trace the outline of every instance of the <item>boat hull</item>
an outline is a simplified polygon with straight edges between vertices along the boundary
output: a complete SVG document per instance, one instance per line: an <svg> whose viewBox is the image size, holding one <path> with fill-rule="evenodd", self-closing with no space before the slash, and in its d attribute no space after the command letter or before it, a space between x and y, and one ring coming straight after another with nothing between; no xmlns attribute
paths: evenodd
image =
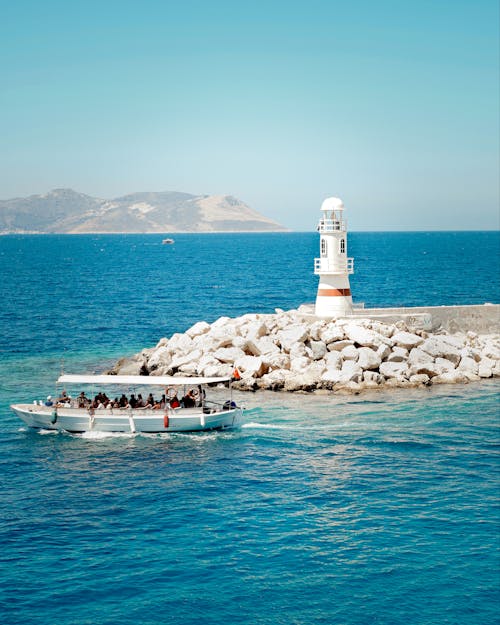
<svg viewBox="0 0 500 625"><path fill-rule="evenodd" d="M29 428L44 429L80 433L92 431L100 432L147 433L193 432L228 429L238 427L242 420L242 408L234 408L206 414L198 408L170 410L167 412L149 409L139 410L96 410L92 415L85 409L38 406L34 404L17 404L10 407L16 414Z"/></svg>

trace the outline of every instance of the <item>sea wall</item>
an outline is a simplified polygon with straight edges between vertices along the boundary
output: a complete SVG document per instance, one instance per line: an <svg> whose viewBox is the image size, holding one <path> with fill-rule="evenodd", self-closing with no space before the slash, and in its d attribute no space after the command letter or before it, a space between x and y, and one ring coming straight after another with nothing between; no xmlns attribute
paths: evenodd
<svg viewBox="0 0 500 625"><path fill-rule="evenodd" d="M500 335L498 331L499 306L439 307L416 309L377 309L383 312L359 311L350 317L334 320L318 319L306 304L297 310L283 311L277 308L275 314L249 314L236 318L222 317L210 325L202 320L186 331L160 340L156 346L119 361L110 372L118 374L222 376L231 375L236 367L241 377L238 386L243 390L267 389L291 391L309 391L322 389L337 392L353 392L382 387L403 387L447 383L465 383L483 378L500 377ZM420 327L422 319L426 319L431 330ZM472 327L488 329L480 333L469 328L469 320Z"/></svg>

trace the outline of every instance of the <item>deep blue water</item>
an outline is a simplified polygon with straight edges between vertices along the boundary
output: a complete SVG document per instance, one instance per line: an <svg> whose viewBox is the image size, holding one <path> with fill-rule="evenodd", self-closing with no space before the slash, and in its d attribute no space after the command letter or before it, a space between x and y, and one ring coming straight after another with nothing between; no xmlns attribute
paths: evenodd
<svg viewBox="0 0 500 625"><path fill-rule="evenodd" d="M163 246L156 236L0 236L0 274L4 295L0 312L0 480L0 622L8 624L78 624L165 623L304 624L490 624L499 621L500 605L498 382L444 387L425 391L381 393L351 398L263 393L245 396L248 423L239 431L224 434L90 437L28 432L8 409L9 401L41 397L52 389L63 357L67 372L100 370L116 357L153 344L199 320L293 307L314 300L317 282L311 267L318 250L318 234L176 235L175 246ZM352 233L348 253L356 258L351 284L355 300L374 306L500 302L500 233Z"/></svg>

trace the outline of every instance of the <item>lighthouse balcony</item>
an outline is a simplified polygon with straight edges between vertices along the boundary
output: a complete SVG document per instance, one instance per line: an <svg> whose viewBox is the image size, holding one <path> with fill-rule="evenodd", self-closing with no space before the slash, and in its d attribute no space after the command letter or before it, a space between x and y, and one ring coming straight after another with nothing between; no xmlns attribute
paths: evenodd
<svg viewBox="0 0 500 625"><path fill-rule="evenodd" d="M329 232L346 231L346 222L343 220L321 219L318 226L318 232Z"/></svg>
<svg viewBox="0 0 500 625"><path fill-rule="evenodd" d="M314 261L314 273L317 274L327 273L332 274L352 274L354 271L354 258L345 258L343 261L338 259L334 261L328 258L316 258Z"/></svg>

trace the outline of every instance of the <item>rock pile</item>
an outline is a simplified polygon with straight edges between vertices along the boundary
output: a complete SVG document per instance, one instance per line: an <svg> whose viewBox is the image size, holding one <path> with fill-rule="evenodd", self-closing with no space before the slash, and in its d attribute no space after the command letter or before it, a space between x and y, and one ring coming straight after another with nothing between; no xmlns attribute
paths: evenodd
<svg viewBox="0 0 500 625"><path fill-rule="evenodd" d="M276 310L276 314L247 314L238 318L221 317L213 323L198 322L183 334L176 333L169 339L163 337L154 348L146 349L132 357L120 360L111 372L117 374L219 376L230 376L236 367L241 375L241 381L236 384L243 390L267 389L291 391L308 391L320 389L353 392L385 386L407 387L443 383L465 383L483 378L500 377L500 334L479 335L473 332L450 334L443 332L431 334L422 330L411 331L402 321L390 324L364 318L331 320L319 319L298 309L290 311Z"/></svg>

